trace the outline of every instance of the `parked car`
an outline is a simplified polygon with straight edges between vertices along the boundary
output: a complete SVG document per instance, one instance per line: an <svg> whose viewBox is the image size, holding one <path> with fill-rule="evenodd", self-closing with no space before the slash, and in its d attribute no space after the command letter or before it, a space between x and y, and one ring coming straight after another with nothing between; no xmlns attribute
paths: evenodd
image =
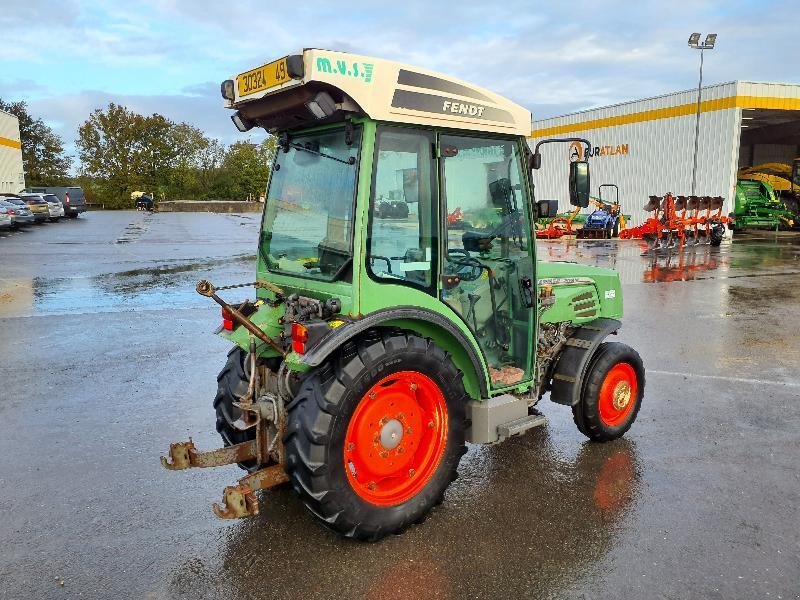
<svg viewBox="0 0 800 600"><path fill-rule="evenodd" d="M24 190L29 193L46 194L53 194L57 196L64 206L65 215L71 218L75 218L81 213L86 211L86 204L84 192L80 186L70 186L66 187L34 187Z"/></svg>
<svg viewBox="0 0 800 600"><path fill-rule="evenodd" d="M20 194L18 198L27 204L34 216L37 223L43 223L49 220L50 216L50 212L48 204L40 194L29 194Z"/></svg>
<svg viewBox="0 0 800 600"><path fill-rule="evenodd" d="M11 215L9 215L6 208L0 205L0 230L9 229L12 227L12 220Z"/></svg>
<svg viewBox="0 0 800 600"><path fill-rule="evenodd" d="M12 198L0 196L0 207L5 208L7 213L11 216L12 224L12 228L26 227L33 224L35 222L35 218L29 208L23 202L23 206L10 201Z"/></svg>
<svg viewBox="0 0 800 600"><path fill-rule="evenodd" d="M43 198L47 201L50 213L50 221L56 221L65 216L65 213L63 205L59 198L54 194L44 194Z"/></svg>

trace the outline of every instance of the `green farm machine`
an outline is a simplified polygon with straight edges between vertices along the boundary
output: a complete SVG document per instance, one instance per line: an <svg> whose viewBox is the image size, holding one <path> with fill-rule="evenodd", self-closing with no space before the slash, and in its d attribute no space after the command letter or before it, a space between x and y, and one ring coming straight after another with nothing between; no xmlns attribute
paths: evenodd
<svg viewBox="0 0 800 600"><path fill-rule="evenodd" d="M363 56L308 49L223 81L221 92L238 130L262 127L277 137L279 149L272 169L257 250L256 282L221 288L201 280L196 290L222 306L222 324L217 333L232 343L214 401L217 429L225 445L217 450L200 452L191 440L173 444L162 465L171 470L238 464L248 473L227 488L213 511L222 518L248 517L260 511L256 491L288 482L322 524L347 537L373 541L422 521L454 479L467 443L495 444L547 422L536 406L543 396L571 408L577 429L599 443L623 436L638 414L645 386L643 362L631 347L605 339L620 330L623 305L619 275L612 270L567 263L543 263L536 259L532 174L541 166L539 147L529 150L530 112L489 91L427 70ZM571 203L583 207L589 203L589 163L576 161L569 169ZM254 286L255 298L231 305L220 297L225 289ZM393 202L389 219L381 202Z"/></svg>
<svg viewBox="0 0 800 600"><path fill-rule="evenodd" d="M733 219L729 226L734 232L741 231L751 228L770 229L790 229L800 227L800 158L794 160L792 166L780 164L762 165L748 169L737 178L734 212L729 216Z"/></svg>

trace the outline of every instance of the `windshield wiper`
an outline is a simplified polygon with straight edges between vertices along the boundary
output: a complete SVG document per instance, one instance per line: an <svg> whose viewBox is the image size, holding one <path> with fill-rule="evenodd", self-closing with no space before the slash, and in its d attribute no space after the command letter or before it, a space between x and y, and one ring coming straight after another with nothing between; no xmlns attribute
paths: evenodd
<svg viewBox="0 0 800 600"><path fill-rule="evenodd" d="M312 154L331 159L344 164L353 165L356 161L355 157L352 156L345 160L325 153L317 150L314 150L303 145L293 142L289 141L285 143L287 147L292 147L298 150L304 151Z"/></svg>

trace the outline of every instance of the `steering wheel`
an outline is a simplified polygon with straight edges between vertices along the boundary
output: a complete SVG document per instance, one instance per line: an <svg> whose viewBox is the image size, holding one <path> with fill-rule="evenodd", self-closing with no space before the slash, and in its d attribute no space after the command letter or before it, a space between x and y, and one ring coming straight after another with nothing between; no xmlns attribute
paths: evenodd
<svg viewBox="0 0 800 600"><path fill-rule="evenodd" d="M471 256L468 251L459 248L447 249L446 260L462 268L456 272L462 281L473 281L478 279L481 275L482 271L489 269L485 265L475 258ZM453 254L461 254L465 257L462 259L455 259L450 256ZM464 271L464 267L470 270Z"/></svg>

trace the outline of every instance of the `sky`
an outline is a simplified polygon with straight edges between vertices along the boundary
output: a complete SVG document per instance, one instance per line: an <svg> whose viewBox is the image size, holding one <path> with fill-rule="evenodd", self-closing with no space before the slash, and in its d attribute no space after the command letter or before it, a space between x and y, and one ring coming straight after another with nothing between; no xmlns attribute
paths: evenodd
<svg viewBox="0 0 800 600"><path fill-rule="evenodd" d="M43 118L64 139L69 153L74 155L77 130L93 109L115 102L147 115L156 111L176 121L188 122L226 143L251 136L235 131L218 91L221 80L306 47L340 50L392 59L432 69L487 87L532 110L534 119L696 87L700 54L686 45L690 32L718 33L716 48L706 56L704 78L708 84L734 80L799 82L797 36L800 31L800 12L795 1L615 1L525 2L515 0L440 2L432 0L321 2L273 2L254 0L163 0L112 2L89 0L2 0L0 23L4 41L0 46L0 99L27 101L34 116Z"/></svg>

